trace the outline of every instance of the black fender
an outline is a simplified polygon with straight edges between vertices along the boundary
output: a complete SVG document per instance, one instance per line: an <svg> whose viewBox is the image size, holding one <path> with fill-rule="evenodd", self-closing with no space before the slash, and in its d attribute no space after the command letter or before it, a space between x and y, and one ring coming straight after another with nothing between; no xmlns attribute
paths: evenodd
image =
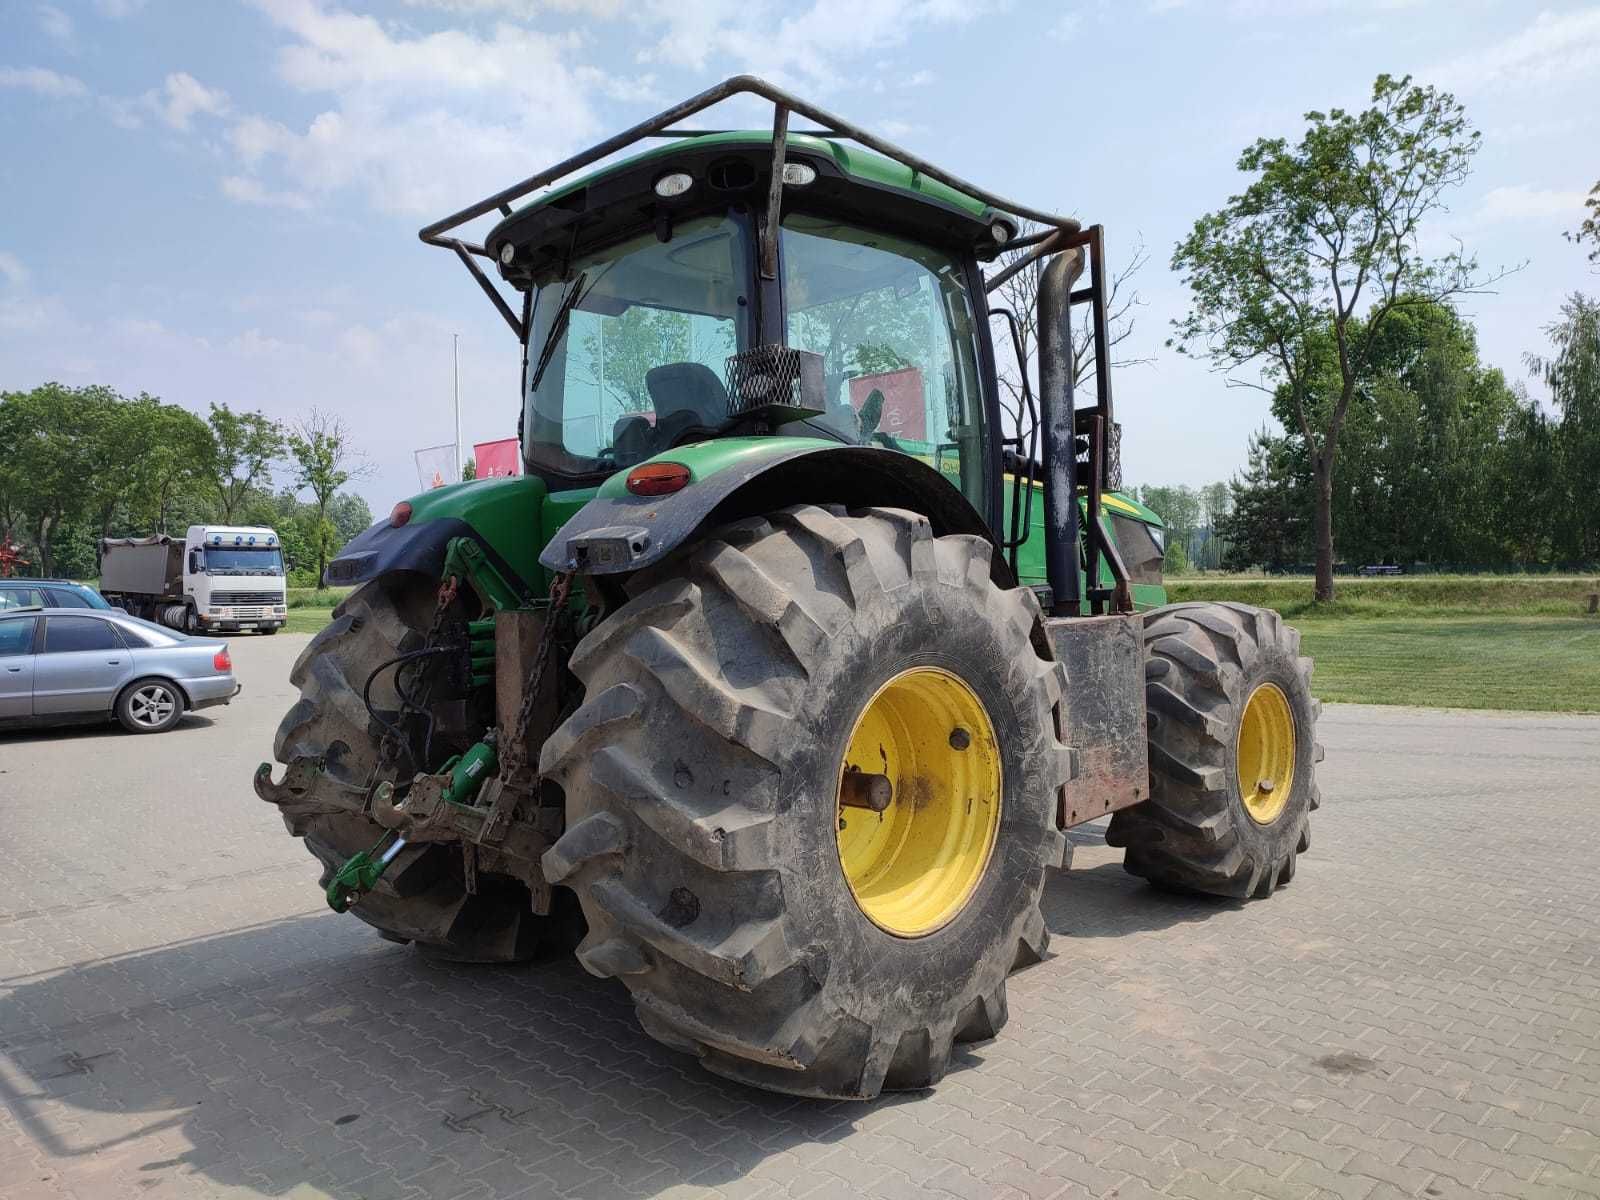
<svg viewBox="0 0 1600 1200"><path fill-rule="evenodd" d="M936 536L955 533L973 534L995 543L993 531L957 487L929 465L902 453L875 447L822 445L782 453L721 471L676 493L664 496L597 497L572 516L546 545L539 562L548 569L596 575L628 574L659 562L681 547L695 542L707 530L741 518L771 512L797 503L838 504L851 508L880 506L910 509L926 516ZM1015 585L1003 555L994 554L992 571L1002 586Z"/></svg>
<svg viewBox="0 0 1600 1200"><path fill-rule="evenodd" d="M460 537L468 537L480 545L490 560L513 585L528 596L542 594L530 582L522 578L472 525L459 517L438 517L396 527L387 520L376 523L347 543L329 563L325 572L324 585L347 587L363 584L388 573L402 571L420 573L431 579L441 579L449 542Z"/></svg>

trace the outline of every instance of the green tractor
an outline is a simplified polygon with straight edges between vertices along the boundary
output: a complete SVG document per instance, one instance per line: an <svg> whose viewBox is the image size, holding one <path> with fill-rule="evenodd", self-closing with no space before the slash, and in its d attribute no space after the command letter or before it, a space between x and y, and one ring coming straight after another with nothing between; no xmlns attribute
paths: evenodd
<svg viewBox="0 0 1600 1200"><path fill-rule="evenodd" d="M1164 888L1251 899L1291 880L1317 800L1311 664L1276 613L1228 604L1164 604L1161 519L1118 492L1100 229L1003 200L757 78L736 77L421 231L464 262L521 344L523 476L457 484L414 497L343 548L327 582L358 586L293 667L300 698L286 716L255 787L322 863L328 899L393 938L460 961L511 962L572 948L586 969L628 987L645 1031L723 1076L796 1095L861 1098L932 1084L946 1072L954 1044L995 1037L1006 1020L1006 977L1047 951L1040 899L1048 870L1068 864L1068 827L1104 816L1129 870ZM998 392L1010 313L991 307L997 284L1031 265L1040 271L1038 387L1009 415ZM686 132L678 123L736 94L772 103L771 130ZM1071 313L1088 304L1099 364L1092 403L1076 404L1071 369ZM497 220L479 245L456 232L484 216ZM663 144L631 158L613 157L646 137Z"/></svg>

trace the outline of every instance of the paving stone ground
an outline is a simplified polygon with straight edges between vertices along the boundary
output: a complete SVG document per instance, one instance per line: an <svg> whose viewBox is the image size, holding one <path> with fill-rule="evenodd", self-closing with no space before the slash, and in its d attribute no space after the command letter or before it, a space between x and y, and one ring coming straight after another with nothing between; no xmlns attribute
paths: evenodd
<svg viewBox="0 0 1600 1200"><path fill-rule="evenodd" d="M1126 874L1093 827L1077 832L1075 865L1047 888L1054 956L1011 980L1011 1022L997 1041L967 1048L938 1088L866 1104L800 1102L722 1083L641 1033L621 986L591 978L569 961L509 971L436 966L322 907L312 864L247 782L288 702L287 669L304 638L236 639L244 697L159 738L95 731L0 735L0 1198L26 1198L716 1196L1149 1197L1600 1197L1600 720L1330 706L1324 718L1323 806L1295 883L1270 900L1247 905L1163 897Z"/></svg>

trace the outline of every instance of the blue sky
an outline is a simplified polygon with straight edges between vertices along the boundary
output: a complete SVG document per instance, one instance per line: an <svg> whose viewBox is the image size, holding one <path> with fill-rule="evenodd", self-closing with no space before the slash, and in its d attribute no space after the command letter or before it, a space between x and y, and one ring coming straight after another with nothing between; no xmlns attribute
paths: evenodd
<svg viewBox="0 0 1600 1200"><path fill-rule="evenodd" d="M1361 105L1377 72L1410 73L1455 91L1485 139L1473 176L1428 235L1440 247L1456 235L1490 267L1527 261L1526 269L1464 306L1478 324L1484 357L1517 379L1564 293L1600 286L1581 252L1561 239L1600 172L1600 3L1531 5L1507 0L1095 0L1056 4L970 0L459 0L205 0L5 0L0 55L0 389L26 388L49 379L146 391L202 412L212 399L290 419L314 405L342 415L373 466L359 488L379 512L415 488L411 449L451 440L451 333L460 332L466 440L515 432L518 358L511 336L452 256L417 242L416 228L721 78L745 70L764 74L1003 194L1106 225L1113 264L1141 237L1151 251L1131 353L1155 361L1117 376L1127 472L1132 481L1199 484L1232 474L1266 412L1260 393L1231 387L1161 345L1186 296L1166 266L1175 240L1237 187L1236 154L1258 134L1297 134L1305 109Z"/></svg>

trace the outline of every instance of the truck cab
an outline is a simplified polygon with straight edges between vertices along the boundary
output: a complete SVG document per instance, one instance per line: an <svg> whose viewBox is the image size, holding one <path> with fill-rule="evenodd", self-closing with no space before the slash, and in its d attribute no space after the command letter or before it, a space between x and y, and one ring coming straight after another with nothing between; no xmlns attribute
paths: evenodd
<svg viewBox="0 0 1600 1200"><path fill-rule="evenodd" d="M183 597L193 615L193 625L205 631L257 630L271 634L283 625L287 617L285 567L281 546L275 531L269 528L194 524L186 531L183 570Z"/></svg>

